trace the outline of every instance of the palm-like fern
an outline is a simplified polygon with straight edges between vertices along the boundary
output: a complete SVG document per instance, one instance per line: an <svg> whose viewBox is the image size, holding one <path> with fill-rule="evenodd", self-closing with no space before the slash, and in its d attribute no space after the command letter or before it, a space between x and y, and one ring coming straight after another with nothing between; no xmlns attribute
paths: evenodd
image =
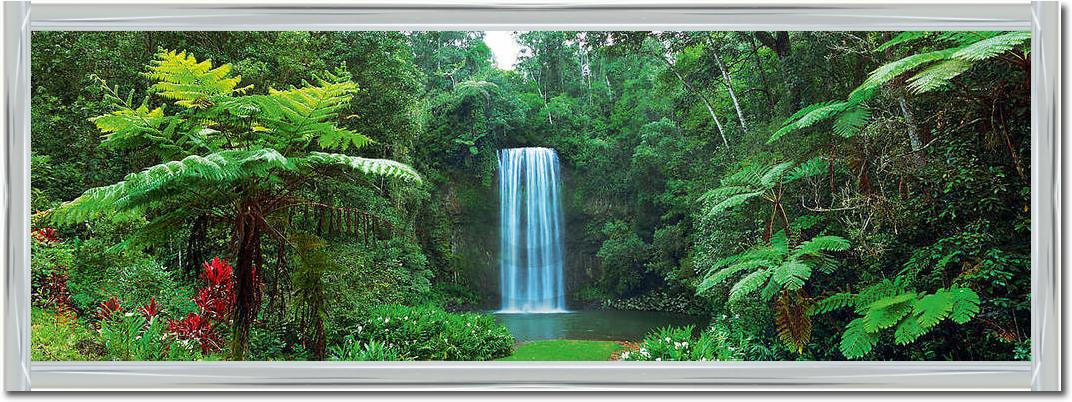
<svg viewBox="0 0 1072 402"><path fill-rule="evenodd" d="M977 294L969 288L959 287L942 288L930 294L909 289L899 278L894 280L884 280L865 289L858 294L840 293L830 296L812 306L810 314L821 314L849 307L859 316L850 322L843 333L840 345L841 353L848 358L859 358L868 354L877 343L881 332L892 328L895 344L902 345L911 343L934 328L941 322L947 319L962 325L978 314L980 301Z"/></svg>
<svg viewBox="0 0 1072 402"><path fill-rule="evenodd" d="M156 80L150 91L184 108L175 115L166 115L163 107L150 108L147 101L135 108L130 97L124 100L109 92L116 111L93 119L105 137L104 146L133 148L148 145L176 158L130 174L118 183L92 189L49 212L49 218L58 223L72 223L109 215L148 214L151 218L143 233L133 236L127 245L151 239L151 235L205 215L234 225L237 260L238 298L235 315L235 357L243 356L249 326L258 306L253 263L260 260L262 235L282 244L290 241L286 220L278 216L312 204L295 193L314 173L351 172L420 182L420 176L410 167L396 161L322 152L326 149L344 150L360 148L372 140L338 125L337 121L358 88L344 73L325 74L315 82L283 91L269 90L268 95L242 95L252 86L238 87L241 77L231 76L228 64L213 68L211 61L199 61L193 56L172 51L158 53L145 76Z"/></svg>
<svg viewBox="0 0 1072 402"><path fill-rule="evenodd" d="M722 179L719 187L708 191L700 197L700 201L706 205L706 215L711 216L720 215L731 209L747 203L758 198L771 204L771 215L767 225L767 233L772 235L775 222L780 218L785 225L789 225L789 220L781 204L782 194L786 185L804 178L820 175L828 169L828 162L823 158L817 157L798 164L791 161L770 165L749 165Z"/></svg>
<svg viewBox="0 0 1072 402"><path fill-rule="evenodd" d="M1023 51L1025 57L1030 43L1030 32L1022 31L1005 32L905 32L878 47L875 51L883 51L929 38L944 48L912 54L895 61L884 64L872 71L863 83L853 90L845 100L817 103L804 108L788 118L780 129L771 135L769 142L773 142L791 132L812 126L821 121L835 118L834 133L843 137L853 137L865 126L870 117L866 104L874 95L877 89L899 77L914 71L917 72L906 79L908 91L919 94L946 88L954 78L967 71L976 63L988 60L1015 50Z"/></svg>
<svg viewBox="0 0 1072 402"><path fill-rule="evenodd" d="M837 267L828 253L847 250L850 244L845 238L829 235L822 235L803 240L796 234L790 235L783 229L772 235L769 241L755 246L743 252L723 259L715 263L697 287L697 292L702 293L733 278L738 278L729 291L729 301L734 302L753 295L766 304L778 295L775 305L776 321L781 339L788 345L794 347L800 352L810 336L810 317L804 313L807 301L802 295L802 289L815 270L830 273ZM815 219L797 219L789 229L799 233L815 223Z"/></svg>

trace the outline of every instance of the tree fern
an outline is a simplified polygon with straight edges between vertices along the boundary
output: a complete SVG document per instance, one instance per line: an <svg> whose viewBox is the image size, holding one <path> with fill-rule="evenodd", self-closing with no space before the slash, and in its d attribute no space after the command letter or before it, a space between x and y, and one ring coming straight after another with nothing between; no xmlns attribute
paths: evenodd
<svg viewBox="0 0 1072 402"><path fill-rule="evenodd" d="M311 177L349 179L351 172L420 182L420 176L410 167L396 161L325 152L358 149L372 140L343 126L340 122L353 116L341 116L359 87L343 72L321 74L312 81L286 90L270 89L267 94L245 95L251 87L238 87L241 77L232 75L229 65L213 67L211 61L200 61L184 52L162 51L153 59L145 76L155 81L149 89L163 99L173 101L175 106L132 106L133 94L122 100L114 90L106 91L106 99L115 103L113 112L92 119L104 137L103 145L116 148L152 145L166 161L126 176L121 182L88 190L82 195L47 212L48 217L57 223L75 223L106 215L143 214L150 220L143 231L130 237L141 242L195 218L207 217L230 223L231 243L238 245L236 264L238 283L234 318L232 358L242 359L248 344L248 333L260 304L254 271L271 267L260 266L263 239L284 245L294 239L286 235L290 220L279 218L293 208L311 204L297 192ZM279 255L274 260L287 261L286 255ZM179 109L173 116L164 112ZM288 248L278 247L281 254Z"/></svg>
<svg viewBox="0 0 1072 402"><path fill-rule="evenodd" d="M157 81L149 89L166 99L175 100L178 105L194 108L207 107L219 97L245 92L253 86L238 87L241 76L230 77L231 66L227 63L213 69L211 60L198 61L195 57L184 52L168 51L157 52L156 58L151 63L146 76Z"/></svg>
<svg viewBox="0 0 1072 402"><path fill-rule="evenodd" d="M837 293L817 302L808 312L812 315L823 314L851 306L860 316L849 323L842 335L840 346L843 355L849 358L859 358L868 354L877 342L881 332L892 328L895 343L902 345L912 342L928 332L944 320L948 319L958 324L966 323L979 312L979 299L975 292L967 288L954 287L940 289L930 294L918 292L905 288L900 281L883 280L854 295L850 293Z"/></svg>
<svg viewBox="0 0 1072 402"><path fill-rule="evenodd" d="M866 79L843 100L834 100L813 104L805 107L788 118L783 125L770 136L768 143L772 143L792 132L812 126L824 120L834 119L833 133L843 137L851 137L860 132L870 118L870 114L864 103L870 101L876 91L896 78L914 71L918 72L906 80L908 90L918 94L945 88L952 79L967 71L975 64L1021 48L1030 40L1030 33L1025 31L1008 32L904 32L876 48L876 52L915 44L926 38L945 47L914 53L884 64L871 71Z"/></svg>

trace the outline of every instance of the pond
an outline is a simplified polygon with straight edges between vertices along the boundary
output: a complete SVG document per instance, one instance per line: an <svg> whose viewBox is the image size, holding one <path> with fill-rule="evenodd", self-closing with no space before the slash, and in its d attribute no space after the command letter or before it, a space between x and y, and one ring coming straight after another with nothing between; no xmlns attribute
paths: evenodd
<svg viewBox="0 0 1072 402"><path fill-rule="evenodd" d="M581 310L561 313L524 314L500 313L494 314L497 319L506 326L519 342L547 339L614 340L639 341L650 331L658 327L693 325L698 329L707 326L707 318L674 313L639 311L595 310Z"/></svg>

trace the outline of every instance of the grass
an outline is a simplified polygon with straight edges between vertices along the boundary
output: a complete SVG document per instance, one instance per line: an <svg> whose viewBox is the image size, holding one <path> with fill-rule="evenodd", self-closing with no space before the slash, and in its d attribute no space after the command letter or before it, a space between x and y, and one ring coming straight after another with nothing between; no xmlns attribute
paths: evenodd
<svg viewBox="0 0 1072 402"><path fill-rule="evenodd" d="M601 341L557 339L555 340L540 340L519 344L511 356L499 360L502 361L609 361L612 353L624 348L615 341Z"/></svg>

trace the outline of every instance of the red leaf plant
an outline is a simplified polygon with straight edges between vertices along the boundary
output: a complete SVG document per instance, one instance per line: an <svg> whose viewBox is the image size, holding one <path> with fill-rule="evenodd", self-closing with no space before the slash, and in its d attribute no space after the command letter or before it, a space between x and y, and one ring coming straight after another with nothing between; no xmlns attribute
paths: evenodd
<svg viewBox="0 0 1072 402"><path fill-rule="evenodd" d="M220 337L216 332L210 320L198 314L191 313L181 320L173 320L169 322L169 330L176 335L178 339L185 340L193 340L199 342L202 348L202 352L205 354L222 349L222 341Z"/></svg>
<svg viewBox="0 0 1072 402"><path fill-rule="evenodd" d="M201 314L209 318L225 321L229 319L231 311L236 299L234 287L233 267L222 259L217 257L203 264L204 271L201 275L207 285L199 290L194 300L195 304L199 307Z"/></svg>
<svg viewBox="0 0 1072 402"><path fill-rule="evenodd" d="M56 231L55 228L45 227L34 231L31 234L32 238L42 243L55 243L60 241L60 240Z"/></svg>
<svg viewBox="0 0 1072 402"><path fill-rule="evenodd" d="M97 318L101 321L106 321L112 319L112 318L121 316L122 312L122 307L117 297L114 296L106 301L99 303L97 314Z"/></svg>
<svg viewBox="0 0 1072 402"><path fill-rule="evenodd" d="M146 321L151 321L152 319L160 314L159 306L155 300L154 296L150 301L150 302L143 306L139 308L139 312L145 317Z"/></svg>
<svg viewBox="0 0 1072 402"><path fill-rule="evenodd" d="M222 349L222 339L216 328L218 323L226 325L230 318L236 298L233 267L224 259L216 257L210 261L203 263L203 270L201 277L205 282L205 286L199 289L194 299L200 313L191 313L181 320L173 320L169 322L169 329L180 339L199 341L204 354Z"/></svg>

